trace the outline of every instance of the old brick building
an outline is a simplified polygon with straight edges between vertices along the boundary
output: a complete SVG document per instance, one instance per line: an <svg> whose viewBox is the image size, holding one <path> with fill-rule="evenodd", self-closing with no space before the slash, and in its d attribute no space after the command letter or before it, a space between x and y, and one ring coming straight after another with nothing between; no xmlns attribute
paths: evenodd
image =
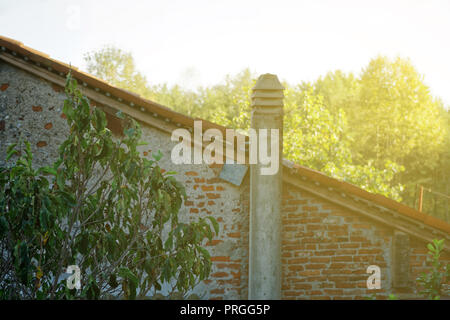
<svg viewBox="0 0 450 320"><path fill-rule="evenodd" d="M426 255L426 243L436 238L445 238L447 243L445 259L449 260L450 224L379 195L369 193L353 185L330 178L318 172L283 160L281 212L281 298L286 299L352 299L365 297L374 293L381 298L393 292L405 298L417 296L415 280L419 272L427 270ZM241 181L230 183L223 170L233 170L232 165L174 165L170 159L170 153L175 143L170 140L172 131L177 128L186 128L192 131L194 119L175 112L170 109L113 86L72 67L72 73L93 105L99 106L107 113L110 129L120 135L121 122L114 116L118 109L140 121L143 127L144 137L149 144L141 150L144 157L160 149L164 156L162 166L167 170L174 170L179 173L177 177L186 187L189 199L184 203L181 214L185 220L202 215L213 215L220 224L220 235L206 245L212 256L213 270L210 277L194 290L205 299L244 299L248 298L250 183L249 172ZM62 89L70 66L8 38L0 37L0 163L5 162L5 151L8 144L23 139L30 141L37 165L47 164L56 158L58 145L64 141L67 127L61 108L65 97ZM366 271L371 264L381 267L381 290L368 290L365 283L369 275ZM203 121L203 129L214 128L225 131L223 127Z"/></svg>

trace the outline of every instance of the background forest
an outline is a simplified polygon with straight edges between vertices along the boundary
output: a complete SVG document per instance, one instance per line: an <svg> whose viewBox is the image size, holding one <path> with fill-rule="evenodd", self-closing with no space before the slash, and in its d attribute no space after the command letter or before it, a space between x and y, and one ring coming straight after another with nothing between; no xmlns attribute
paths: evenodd
<svg viewBox="0 0 450 320"><path fill-rule="evenodd" d="M303 82L299 84L282 83L285 87L284 157L297 163L322 172L328 175L354 184L368 191L380 194L417 208L420 185L424 187L423 211L450 222L450 111L439 98L432 96L423 79L410 60L401 58L391 59L380 55L369 61L359 74L345 73L338 70L332 71L313 82ZM131 53L112 46L107 46L98 51L87 53L84 57L88 72L117 86L131 91L187 115L204 119L232 128L246 130L250 125L250 94L257 75L246 69L235 75L228 75L220 84L189 90L179 85L149 84L142 73L138 71Z"/></svg>

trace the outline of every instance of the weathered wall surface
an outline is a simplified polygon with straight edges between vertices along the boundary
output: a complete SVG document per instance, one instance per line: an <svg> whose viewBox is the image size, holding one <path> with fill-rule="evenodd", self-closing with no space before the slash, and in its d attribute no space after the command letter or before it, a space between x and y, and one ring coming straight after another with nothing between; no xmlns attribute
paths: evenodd
<svg viewBox="0 0 450 320"><path fill-rule="evenodd" d="M402 291L392 287L392 242L394 238L394 229L381 224L285 183L284 187L282 209L282 263L283 272L282 299L348 299L363 298L375 293L380 297L385 297L390 293ZM211 253L213 266L210 278L199 285L194 291L205 299L246 299L248 291L248 250L249 176L239 188L218 178L221 166L193 165L174 165L170 160L170 153L175 143L171 142L168 134L151 127L143 126L143 138L150 144L141 147L143 156L151 157L151 152L161 150L164 156L160 163L164 169L178 171L177 179L185 185L189 197L181 209L182 219L195 219L200 216L213 215L220 224L220 235L205 245ZM36 165L41 166L56 160L59 146L64 140L68 128L61 110L65 96L60 88L0 61L0 165L4 164L8 144L22 140L30 141ZM427 270L425 242L411 238L408 251L409 255L410 288L414 288L414 280L420 272ZM381 290L367 290L366 283L368 276L366 270L369 265L378 265L381 269Z"/></svg>
<svg viewBox="0 0 450 320"><path fill-rule="evenodd" d="M0 164L4 163L6 153L6 149L9 144L27 140L31 145L32 151L35 156L34 162L38 166L50 163L56 159L58 155L58 148L65 138L64 132L67 132L68 128L65 119L62 118L62 107L65 96L61 89L53 86L48 82L32 76L1 61L0 64Z"/></svg>

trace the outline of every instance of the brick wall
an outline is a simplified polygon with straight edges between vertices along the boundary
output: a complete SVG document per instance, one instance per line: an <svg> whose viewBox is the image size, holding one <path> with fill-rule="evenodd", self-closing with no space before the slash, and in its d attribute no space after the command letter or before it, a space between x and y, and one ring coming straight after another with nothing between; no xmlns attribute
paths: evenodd
<svg viewBox="0 0 450 320"><path fill-rule="evenodd" d="M283 282L282 293L284 299L363 299L373 294L380 298L385 298L391 293L407 293L412 294L416 293L415 282L418 273L429 270L429 266L426 262L427 249L424 241L411 239L410 250L410 287L402 290L392 287L392 242L394 229L373 221L358 214L290 186L285 186L285 195L283 201L282 261L283 265ZM369 275L366 271L369 265L378 265L381 269L381 290L368 290L366 284ZM443 258L450 262L450 257L447 253Z"/></svg>

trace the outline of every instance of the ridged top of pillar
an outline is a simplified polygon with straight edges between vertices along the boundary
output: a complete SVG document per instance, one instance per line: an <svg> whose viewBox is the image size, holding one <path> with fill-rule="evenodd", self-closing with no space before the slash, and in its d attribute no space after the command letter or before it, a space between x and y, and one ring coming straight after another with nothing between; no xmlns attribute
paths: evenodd
<svg viewBox="0 0 450 320"><path fill-rule="evenodd" d="M284 96L283 91L285 88L283 87L275 74L262 74L258 79L254 87L252 88L253 92L251 97L252 101L251 106L254 107L258 106L269 107L276 107L283 106L283 100Z"/></svg>

